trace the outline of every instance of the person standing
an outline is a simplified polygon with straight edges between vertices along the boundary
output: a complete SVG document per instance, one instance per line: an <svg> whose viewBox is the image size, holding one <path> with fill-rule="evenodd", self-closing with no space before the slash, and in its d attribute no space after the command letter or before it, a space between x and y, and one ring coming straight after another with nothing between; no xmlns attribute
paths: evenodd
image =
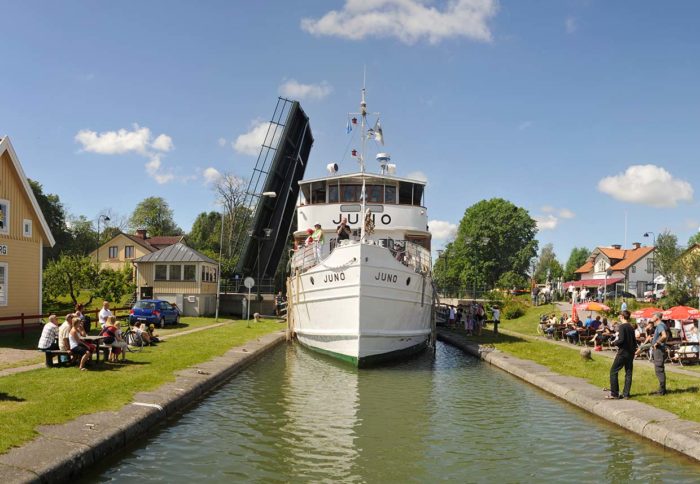
<svg viewBox="0 0 700 484"><path fill-rule="evenodd" d="M337 241L345 240L349 240L350 236L352 232L351 228L347 225L347 217L342 217L341 224L337 226L337 231L336 229L337 237Z"/></svg>
<svg viewBox="0 0 700 484"><path fill-rule="evenodd" d="M500 311L497 306L492 307L493 321L493 332L494 334L498 334L498 326L500 322Z"/></svg>
<svg viewBox="0 0 700 484"><path fill-rule="evenodd" d="M657 378L659 382L659 389L651 394L662 396L666 394L666 383L665 370L666 342L669 337L669 331L666 325L661 319L661 312L653 313L652 322L655 328L652 340L653 357L655 372Z"/></svg>
<svg viewBox="0 0 700 484"><path fill-rule="evenodd" d="M628 307L626 302L623 298L621 305L621 312L623 311L627 311Z"/></svg>
<svg viewBox="0 0 700 484"><path fill-rule="evenodd" d="M321 261L322 247L324 243L324 234L320 224L316 223L314 226L315 229L311 237L314 243L314 247L315 251L316 261Z"/></svg>
<svg viewBox="0 0 700 484"><path fill-rule="evenodd" d="M102 308L99 312L98 316L101 329L103 329L108 321L109 317L113 315L109 308L109 302L104 300Z"/></svg>
<svg viewBox="0 0 700 484"><path fill-rule="evenodd" d="M610 399L630 398L630 393L632 381L634 355L636 348L636 342L634 330L629 322L630 316L629 311L621 311L620 318L620 323L618 329L618 335L613 344L618 347L618 351L611 368L610 373L610 394L605 398ZM622 395L619 394L618 372L624 367L625 371L625 380Z"/></svg>

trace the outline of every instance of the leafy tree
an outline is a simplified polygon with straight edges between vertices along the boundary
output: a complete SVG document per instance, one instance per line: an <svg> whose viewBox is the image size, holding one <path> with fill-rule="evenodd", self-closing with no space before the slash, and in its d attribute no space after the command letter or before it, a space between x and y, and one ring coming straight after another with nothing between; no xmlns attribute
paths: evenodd
<svg viewBox="0 0 700 484"><path fill-rule="evenodd" d="M668 231L665 231L657 236L654 257L657 272L665 277L668 283L672 283L677 277L677 264L681 251L676 236Z"/></svg>
<svg viewBox="0 0 700 484"><path fill-rule="evenodd" d="M563 271L563 277L565 281L570 281L578 278L575 271L585 263L590 255L591 251L584 247L574 247L571 252Z"/></svg>
<svg viewBox="0 0 700 484"><path fill-rule="evenodd" d="M203 212L198 215L194 222L191 230L187 237L187 240L190 246L200 251L208 250L216 254L217 260L220 246L221 228L221 214L213 211L211 212Z"/></svg>
<svg viewBox="0 0 700 484"><path fill-rule="evenodd" d="M700 231L690 237L687 244L688 247L691 247L696 244L700 244Z"/></svg>
<svg viewBox="0 0 700 484"><path fill-rule="evenodd" d="M536 263L534 273L534 279L539 283L546 283L548 272L551 281L563 275L563 268L557 259L553 248L553 244L550 243L545 245L541 250L540 255Z"/></svg>
<svg viewBox="0 0 700 484"><path fill-rule="evenodd" d="M136 287L133 281L133 275L132 268L126 263L124 268L120 270L104 269L99 272L98 284L90 298L90 302L95 298L110 301L118 302L126 295L134 292Z"/></svg>
<svg viewBox="0 0 700 484"><path fill-rule="evenodd" d="M534 237L537 231L536 223L525 209L518 207L505 199L495 198L488 200L483 200L468 208L460 223L456 239L447 246L443 255L449 262L445 264L444 274L441 274L440 264L436 264L436 279L454 280L457 275L458 282L468 287L473 285L493 287L504 273L511 272L523 276L527 273L530 262L537 254L537 242Z"/></svg>
<svg viewBox="0 0 700 484"><path fill-rule="evenodd" d="M33 180L29 179L29 183L49 228L56 242L55 247L44 250L44 264L46 265L47 261L57 258L61 251L66 250L71 246L72 240L72 236L67 226L66 219L66 212L64 207L58 196L54 194L45 194L41 184Z"/></svg>
<svg viewBox="0 0 700 484"><path fill-rule="evenodd" d="M150 236L173 235L181 235L182 231L175 222L173 217L173 213L168 204L162 197L148 197L139 203L134 210L129 220L130 227L135 230L141 228L147 230Z"/></svg>
<svg viewBox="0 0 700 484"><path fill-rule="evenodd" d="M69 295L73 303L77 305L79 294L81 289L93 288L98 278L99 271L97 265L94 260L86 256L82 256L62 254L58 259L49 262L44 271L43 278L43 288L45 295L52 299L55 299L62 296Z"/></svg>
<svg viewBox="0 0 700 484"><path fill-rule="evenodd" d="M70 233L72 237L69 247L67 249L68 252L75 255L86 255L97 248L97 234L93 227L92 221L88 220L85 216L80 216L76 218L70 218Z"/></svg>
<svg viewBox="0 0 700 484"><path fill-rule="evenodd" d="M524 276L511 271L510 271L501 275L496 284L498 288L507 290L516 289L525 289L529 286L528 279Z"/></svg>

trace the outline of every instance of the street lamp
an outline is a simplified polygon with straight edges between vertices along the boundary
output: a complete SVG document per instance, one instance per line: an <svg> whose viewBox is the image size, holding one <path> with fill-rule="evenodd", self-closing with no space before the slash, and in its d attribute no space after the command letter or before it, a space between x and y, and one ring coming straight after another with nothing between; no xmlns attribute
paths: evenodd
<svg viewBox="0 0 700 484"><path fill-rule="evenodd" d="M96 261L99 265L99 259L100 239L100 221L103 219L105 223L111 220L109 216L103 214L98 217L97 224L97 242L98 246L96 252Z"/></svg>
<svg viewBox="0 0 700 484"><path fill-rule="evenodd" d="M656 247L655 233L653 232L644 232L643 237L647 238L651 235L653 239L653 243L652 260L652 294L654 298L656 297L655 284L655 251Z"/></svg>
<svg viewBox="0 0 700 484"><path fill-rule="evenodd" d="M260 263L260 259L261 241L271 240L272 228L263 228L263 235L256 235L252 229L248 233L251 238L256 240L257 244L257 258L256 262L257 268L257 279L255 285L257 289L257 298L259 305L258 312L262 311L261 310L261 284Z"/></svg>

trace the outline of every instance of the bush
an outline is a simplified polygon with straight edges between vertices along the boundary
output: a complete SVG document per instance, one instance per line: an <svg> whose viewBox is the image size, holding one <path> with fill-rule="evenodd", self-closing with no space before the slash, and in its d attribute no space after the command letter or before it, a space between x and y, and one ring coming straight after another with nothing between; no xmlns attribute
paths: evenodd
<svg viewBox="0 0 700 484"><path fill-rule="evenodd" d="M514 319L518 318L525 315L527 307L525 303L516 299L512 299L503 306L502 312L502 317L507 320Z"/></svg>

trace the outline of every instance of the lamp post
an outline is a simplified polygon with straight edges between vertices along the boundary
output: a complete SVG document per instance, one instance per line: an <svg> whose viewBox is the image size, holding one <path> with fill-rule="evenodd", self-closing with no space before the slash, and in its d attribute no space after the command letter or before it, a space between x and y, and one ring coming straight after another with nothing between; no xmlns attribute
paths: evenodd
<svg viewBox="0 0 700 484"><path fill-rule="evenodd" d="M98 217L97 224L97 242L98 246L96 250L96 261L99 265L99 261L100 239L100 220L104 220L105 223L111 220L109 216L103 214Z"/></svg>
<svg viewBox="0 0 700 484"><path fill-rule="evenodd" d="M656 295L655 284L655 251L656 247L655 234L654 232L646 232L642 235L647 238L651 235L653 239L653 243L652 260L652 294L655 300Z"/></svg>
<svg viewBox="0 0 700 484"><path fill-rule="evenodd" d="M260 259L261 241L271 240L272 228L263 228L263 235L256 235L253 230L248 231L251 238L256 240L257 246L257 258L256 262L257 268L257 278L255 286L256 286L257 290L258 309L259 313L261 310L261 287Z"/></svg>

